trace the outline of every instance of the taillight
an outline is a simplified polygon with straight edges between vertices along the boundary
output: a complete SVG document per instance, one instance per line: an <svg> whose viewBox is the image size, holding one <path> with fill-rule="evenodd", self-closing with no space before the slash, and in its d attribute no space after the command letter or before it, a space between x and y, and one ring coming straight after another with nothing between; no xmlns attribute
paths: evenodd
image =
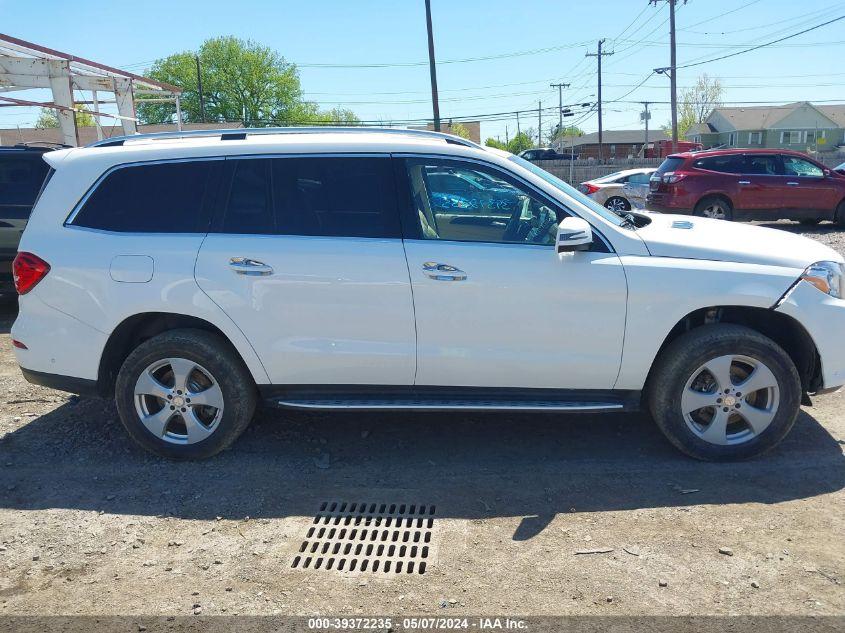
<svg viewBox="0 0 845 633"><path fill-rule="evenodd" d="M47 275L50 270L50 265L42 259L32 253L26 252L19 252L15 258L12 267L15 286L19 295L24 295L30 291Z"/></svg>
<svg viewBox="0 0 845 633"><path fill-rule="evenodd" d="M586 195L590 195L594 193L599 190L598 186L588 182L585 182L580 185L579 189Z"/></svg>
<svg viewBox="0 0 845 633"><path fill-rule="evenodd" d="M681 172L666 172L663 176L663 182L673 184L685 178L688 174Z"/></svg>

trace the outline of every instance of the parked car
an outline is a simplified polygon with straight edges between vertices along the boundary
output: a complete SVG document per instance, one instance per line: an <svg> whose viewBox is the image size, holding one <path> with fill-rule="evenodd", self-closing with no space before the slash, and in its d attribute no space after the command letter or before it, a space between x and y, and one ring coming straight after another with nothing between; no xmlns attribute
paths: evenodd
<svg viewBox="0 0 845 633"><path fill-rule="evenodd" d="M642 209L645 205L645 198L649 189L649 181L651 174L655 172L656 168L638 168L615 172L599 178L583 182L578 186L579 190L612 211L619 213L627 212L633 209Z"/></svg>
<svg viewBox="0 0 845 633"><path fill-rule="evenodd" d="M725 149L673 154L666 158L651 178L647 205L648 209L668 213L680 213L725 220L742 219L774 220L783 218L813 224L825 219L845 224L845 176L827 168L806 155L796 151L763 149Z"/></svg>
<svg viewBox="0 0 845 633"><path fill-rule="evenodd" d="M845 382L845 350L838 335L845 327L845 259L822 243L783 231L715 221L633 213L623 219L527 160L455 137L426 131L292 128L195 132L127 137L44 155L54 170L24 233L14 267L20 309L11 331L16 359L29 382L74 392L114 397L122 424L137 443L157 454L177 458L205 458L229 446L247 427L259 400L291 409L592 412L648 410L670 442L691 456L712 461L745 458L772 448L788 433L807 394L836 389ZM432 203L440 185L429 175L447 172L472 179L480 173L523 201L509 216L487 208L440 210Z"/></svg>
<svg viewBox="0 0 845 633"><path fill-rule="evenodd" d="M15 296L15 292L12 275L12 262L17 252L19 241L32 209L33 205L46 177L49 167L42 159L42 155L51 148L22 145L0 147L0 297Z"/></svg>
<svg viewBox="0 0 845 633"><path fill-rule="evenodd" d="M545 160L570 160L572 157L571 153L558 153L554 148L535 148L522 151L519 155L520 157L530 161ZM576 154L574 158L578 158Z"/></svg>

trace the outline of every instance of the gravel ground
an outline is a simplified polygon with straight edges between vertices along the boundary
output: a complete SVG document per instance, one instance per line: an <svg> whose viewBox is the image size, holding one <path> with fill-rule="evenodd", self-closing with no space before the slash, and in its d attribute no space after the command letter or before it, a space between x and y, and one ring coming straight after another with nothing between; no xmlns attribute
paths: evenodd
<svg viewBox="0 0 845 633"><path fill-rule="evenodd" d="M264 410L234 448L205 463L177 463L154 458L135 448L126 437L111 403L74 397L27 384L20 376L7 339L14 312L10 306L0 317L0 614L179 615L208 614L491 614L725 614L844 615L845 423L842 393L815 398L815 406L804 408L793 432L773 453L751 462L723 465L697 463L678 454L643 415L571 416L488 414L306 414ZM343 573L290 567L322 501L435 505L433 535L426 574ZM845 253L844 234L825 226L800 230ZM797 232L799 226L780 222L776 226Z"/></svg>

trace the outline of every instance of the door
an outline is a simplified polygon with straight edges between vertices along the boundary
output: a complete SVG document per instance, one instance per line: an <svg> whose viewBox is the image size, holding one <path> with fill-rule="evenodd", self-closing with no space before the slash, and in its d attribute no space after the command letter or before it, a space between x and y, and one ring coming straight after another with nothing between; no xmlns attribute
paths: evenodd
<svg viewBox="0 0 845 633"><path fill-rule="evenodd" d="M645 209L645 200L649 191L651 172L632 174L624 185L622 191L624 196L630 203L633 209Z"/></svg>
<svg viewBox="0 0 845 633"><path fill-rule="evenodd" d="M227 158L228 184L223 186L212 230L201 247L195 270L199 286L233 319L253 345L274 384L343 385L412 385L415 365L415 338L410 281L401 239L391 163L389 156Z"/></svg>
<svg viewBox="0 0 845 633"><path fill-rule="evenodd" d="M741 185L738 200L737 207L745 211L747 217L759 219L776 219L785 215L786 211L787 180L783 174L783 166L778 155L774 154L763 154L753 153L744 156L742 173L737 181Z"/></svg>
<svg viewBox="0 0 845 633"><path fill-rule="evenodd" d="M792 219L833 219L836 207L839 201L838 192L833 181L825 176L823 168L809 160L797 156L787 155L782 155L783 164L786 183L785 194L786 206L788 210L788 217Z"/></svg>
<svg viewBox="0 0 845 633"><path fill-rule="evenodd" d="M402 197L406 200L405 246L414 294L417 334L417 385L579 389L611 389L617 377L622 350L627 289L621 262L598 235L595 250L558 256L553 248L558 221L568 212L535 190L496 167L482 163L441 158L408 157L400 174L400 186L409 188ZM468 209L460 216L440 211L437 201L442 194L429 177L446 169L468 178L487 177L499 181L498 192L488 207Z"/></svg>

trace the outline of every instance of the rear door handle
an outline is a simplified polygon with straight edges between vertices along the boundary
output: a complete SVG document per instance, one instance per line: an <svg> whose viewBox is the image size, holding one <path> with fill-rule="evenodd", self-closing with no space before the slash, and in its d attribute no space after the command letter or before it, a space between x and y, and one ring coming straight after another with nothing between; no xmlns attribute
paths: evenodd
<svg viewBox="0 0 845 633"><path fill-rule="evenodd" d="M248 258L242 257L232 257L229 262L229 267L238 274L253 276L263 276L270 275L274 272L272 267L262 262Z"/></svg>
<svg viewBox="0 0 845 633"><path fill-rule="evenodd" d="M789 186L798 186L799 184L798 182L794 181L790 181L786 183Z"/></svg>
<svg viewBox="0 0 845 633"><path fill-rule="evenodd" d="M465 272L453 266L446 264L434 262L425 262L422 267L425 274L432 279L442 281L459 281L466 280L467 276Z"/></svg>
<svg viewBox="0 0 845 633"><path fill-rule="evenodd" d="M742 180L738 181L738 184L743 185L747 185L751 184L751 182L747 180Z"/></svg>

